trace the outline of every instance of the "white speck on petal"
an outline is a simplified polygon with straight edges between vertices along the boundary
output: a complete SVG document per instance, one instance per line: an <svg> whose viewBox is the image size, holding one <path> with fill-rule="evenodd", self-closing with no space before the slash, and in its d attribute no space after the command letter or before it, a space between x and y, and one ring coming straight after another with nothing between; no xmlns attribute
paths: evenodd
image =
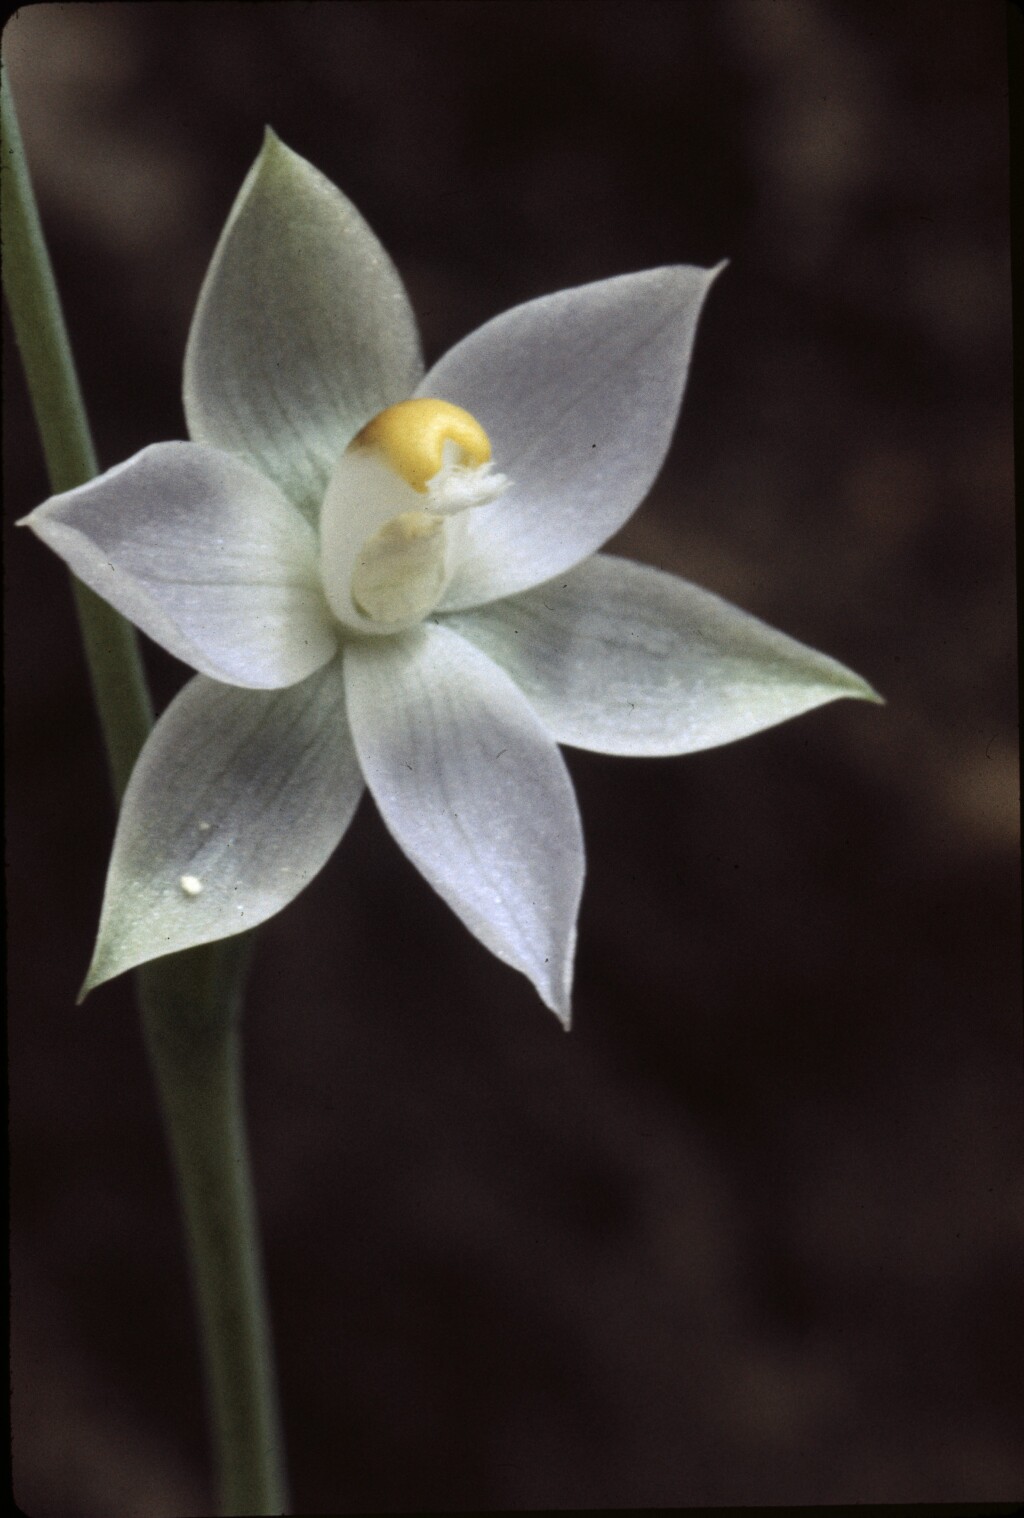
<svg viewBox="0 0 1024 1518"><path fill-rule="evenodd" d="M179 882L182 892L186 895L192 897L198 896L202 892L203 888L202 883L198 877L191 875L182 875Z"/></svg>

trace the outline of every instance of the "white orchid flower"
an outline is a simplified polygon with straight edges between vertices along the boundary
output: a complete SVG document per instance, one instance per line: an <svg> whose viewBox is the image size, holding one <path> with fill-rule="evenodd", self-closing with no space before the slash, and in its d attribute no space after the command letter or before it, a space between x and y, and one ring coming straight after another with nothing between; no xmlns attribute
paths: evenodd
<svg viewBox="0 0 1024 1518"><path fill-rule="evenodd" d="M424 374L415 320L397 271L355 208L324 176L269 133L230 214L201 291L185 354L184 405L191 441L155 444L82 487L51 498L24 520L84 581L158 643L199 670L156 723L123 798L87 990L143 962L251 928L285 907L321 869L344 834L366 784L397 843L483 945L531 979L541 997L567 1024L584 851L576 800L558 743L623 755L675 755L734 740L841 696L874 696L854 673L684 580L597 552L642 502L662 464L677 418L700 309L717 270L678 266L614 278L529 301L484 324Z"/></svg>

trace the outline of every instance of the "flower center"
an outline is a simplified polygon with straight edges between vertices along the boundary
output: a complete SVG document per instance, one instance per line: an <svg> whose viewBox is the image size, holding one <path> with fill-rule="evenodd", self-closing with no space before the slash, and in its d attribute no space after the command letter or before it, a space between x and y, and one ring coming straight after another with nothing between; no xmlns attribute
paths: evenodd
<svg viewBox="0 0 1024 1518"><path fill-rule="evenodd" d="M493 501L508 488L509 481L492 468L490 442L482 426L470 413L445 401L419 397L393 405L375 416L354 438L335 468L321 512L321 572L329 604L341 622L365 632L394 632L418 622L437 605L449 581L466 528L464 513Z"/></svg>

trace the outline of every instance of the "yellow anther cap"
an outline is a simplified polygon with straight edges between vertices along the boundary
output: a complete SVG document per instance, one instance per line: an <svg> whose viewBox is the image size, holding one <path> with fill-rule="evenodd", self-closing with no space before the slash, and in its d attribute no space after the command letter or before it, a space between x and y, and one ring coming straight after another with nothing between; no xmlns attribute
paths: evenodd
<svg viewBox="0 0 1024 1518"><path fill-rule="evenodd" d="M377 450L400 477L417 492L426 493L428 482L443 468L445 443L452 443L462 451L461 463L468 466L483 466L491 460L491 447L486 432L471 414L458 406L438 399L416 398L395 404L376 415L354 438L351 447Z"/></svg>

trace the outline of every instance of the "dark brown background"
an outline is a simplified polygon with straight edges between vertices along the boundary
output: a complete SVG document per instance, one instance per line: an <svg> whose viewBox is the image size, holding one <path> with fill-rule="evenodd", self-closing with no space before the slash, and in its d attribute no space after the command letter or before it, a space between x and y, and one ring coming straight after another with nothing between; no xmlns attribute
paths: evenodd
<svg viewBox="0 0 1024 1518"><path fill-rule="evenodd" d="M177 385L190 311L215 239L267 121L356 200L395 258L422 319L428 360L497 310L550 289L665 262L733 260L708 303L677 443L649 502L621 536L621 551L687 575L852 664L889 697L884 710L845 702L729 749L646 763L570 753L590 853L571 1038L518 977L487 956L417 877L365 803L336 858L299 902L262 932L247 1018L248 1094L297 1508L326 1511L594 1505L1004 1499L1021 1490L1019 1344L1020 1053L1004 8L998 3L693 0L684 4L47 5L18 13L3 38L103 465L184 431ZM113 819L62 566L26 534L7 535L15 1444L17 1497L37 1517L195 1514L209 1505L199 1371L173 1194L127 982L71 1007L91 946ZM7 343L7 522L47 494L15 357ZM151 662L161 702L185 674L160 655Z"/></svg>

